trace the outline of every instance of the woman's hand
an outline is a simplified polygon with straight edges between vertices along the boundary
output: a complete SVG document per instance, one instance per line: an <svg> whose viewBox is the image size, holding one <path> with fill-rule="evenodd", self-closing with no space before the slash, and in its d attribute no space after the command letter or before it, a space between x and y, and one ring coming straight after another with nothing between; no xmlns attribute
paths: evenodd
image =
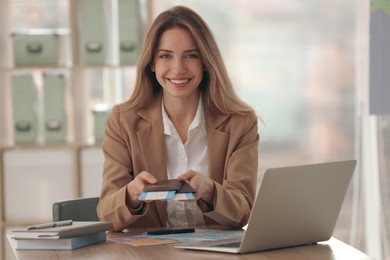
<svg viewBox="0 0 390 260"><path fill-rule="evenodd" d="M141 203L138 199L141 193L143 192L145 185L149 184L153 184L157 182L157 179L151 174L145 171L143 171L135 177L127 186L127 191L128 195L127 200L129 206L134 209L138 207Z"/></svg>
<svg viewBox="0 0 390 260"><path fill-rule="evenodd" d="M191 170L190 170L177 177L178 181L188 181L191 187L196 191L195 195L195 199L197 200L202 199L210 205L214 204L213 203L214 195L214 189L215 189L213 181L208 177L201 174L201 173Z"/></svg>

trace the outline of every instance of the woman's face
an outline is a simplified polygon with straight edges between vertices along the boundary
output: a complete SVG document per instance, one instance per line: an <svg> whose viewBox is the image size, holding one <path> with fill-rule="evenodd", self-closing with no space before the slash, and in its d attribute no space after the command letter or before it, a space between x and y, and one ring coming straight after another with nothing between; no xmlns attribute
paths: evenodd
<svg viewBox="0 0 390 260"><path fill-rule="evenodd" d="M203 76L203 66L199 51L191 34L185 29L177 27L165 31L161 36L158 43L157 48L154 53L153 62L150 69L156 73L156 77L160 85L162 86L165 97L182 98L199 98L199 93L198 88Z"/></svg>

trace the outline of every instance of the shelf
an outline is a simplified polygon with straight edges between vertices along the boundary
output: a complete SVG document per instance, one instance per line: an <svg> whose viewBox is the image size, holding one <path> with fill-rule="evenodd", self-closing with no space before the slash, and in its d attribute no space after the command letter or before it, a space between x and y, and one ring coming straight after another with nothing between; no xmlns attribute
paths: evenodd
<svg viewBox="0 0 390 260"><path fill-rule="evenodd" d="M11 73L23 71L29 71L38 70L42 71L49 70L67 70L83 68L84 69L131 69L136 68L136 65L116 64L89 65L75 64L76 65L60 66L61 65L55 66L57 65L49 66L42 66L10 67L6 68L4 67L0 67L0 72Z"/></svg>
<svg viewBox="0 0 390 260"><path fill-rule="evenodd" d="M69 70L73 68L74 67L69 65L69 66L54 65L52 66L33 66L7 67L9 68L4 67L0 67L0 72L5 72L10 73L22 71L44 70Z"/></svg>
<svg viewBox="0 0 390 260"><path fill-rule="evenodd" d="M102 151L102 142L92 143L94 134L93 113L94 106L102 103L112 105L126 100L129 96L135 81L135 64L120 64L119 50L110 50L105 57L105 64L84 64L80 62L80 54L77 50L80 46L80 0L62 0L62 8L56 9L56 13L61 13L62 22L53 26L66 25L69 33L61 44L66 47L65 56L59 56L59 65L32 65L14 66L13 49L13 40L10 36L16 29L12 14L15 6L12 0L0 1L0 21L2 25L0 29L0 115L0 121L4 124L0 129L0 226L2 230L9 227L29 225L33 223L51 221L50 201L58 198L69 199L90 196L99 196L102 182L102 175L104 159ZM66 123L65 143L37 143L44 141L44 137L42 121L36 122L38 134L35 138L36 143L15 143L14 139L13 106L12 102L14 75L31 72L33 79L33 85L37 95L36 101L38 113L37 118L45 114L43 102L46 94L43 74L47 72L60 73L67 75L64 88ZM143 10L147 17L144 23L151 23L152 0L140 0ZM26 5L32 4L35 9L34 1L40 3L37 13L43 16L45 3L40 0L18 2L17 8ZM118 10L107 8L103 11L111 12L107 21L109 26L117 26L119 31L119 21L110 21ZM107 36L110 41L119 41L119 33L115 34L110 31ZM17 196L18 190L26 190L26 196ZM118 46L116 42L112 42L104 47L112 48ZM29 18L19 14L22 20L26 18L25 25L29 25ZM33 211L35 205L30 205L34 200L39 206L37 210ZM115 0L110 1L102 0L105 5L114 3ZM51 6L56 6L58 1L49 1ZM3 243L0 239L0 252L3 248ZM21 7L20 12L28 9ZM122 63L131 62L128 59Z"/></svg>
<svg viewBox="0 0 390 260"><path fill-rule="evenodd" d="M50 211L52 200L59 200L83 197L99 196L102 183L102 175L104 159L100 144L88 145L67 145L24 145L18 146L0 147L0 184L1 190L0 197L1 201L0 208L1 218L0 223L25 222L29 222L32 217L34 220L39 219L43 220L50 217L51 211ZM19 214L18 211L24 211L29 207L36 207L40 210L32 211L28 214ZM27 196L18 196L18 190L23 190ZM20 219L15 216L22 216ZM33 201L36 201L36 205L34 205ZM27 205L22 207L17 205Z"/></svg>
<svg viewBox="0 0 390 260"><path fill-rule="evenodd" d="M4 146L0 146L0 150L22 149L43 149L64 148L77 148L75 149L84 148L101 148L102 144L103 143L95 143L91 144L83 143L85 144L79 143L45 143L43 144L17 144Z"/></svg>

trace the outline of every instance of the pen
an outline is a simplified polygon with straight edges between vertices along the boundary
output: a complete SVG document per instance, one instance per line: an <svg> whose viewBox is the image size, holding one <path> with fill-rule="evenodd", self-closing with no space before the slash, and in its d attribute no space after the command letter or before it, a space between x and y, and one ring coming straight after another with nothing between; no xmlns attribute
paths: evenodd
<svg viewBox="0 0 390 260"><path fill-rule="evenodd" d="M150 231L146 233L149 235L158 235L173 234L190 233L196 232L195 231L195 229L191 228L187 229L174 229L160 230Z"/></svg>
<svg viewBox="0 0 390 260"><path fill-rule="evenodd" d="M64 226L68 225L72 225L73 221L71 220L64 220L66 221L62 221L47 223L41 224L30 226L27 227L27 230L40 229L48 228L53 227Z"/></svg>

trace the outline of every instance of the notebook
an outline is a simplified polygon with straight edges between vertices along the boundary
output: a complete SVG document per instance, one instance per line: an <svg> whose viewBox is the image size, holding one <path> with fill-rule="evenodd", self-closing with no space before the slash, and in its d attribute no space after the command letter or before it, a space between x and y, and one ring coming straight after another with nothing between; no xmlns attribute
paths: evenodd
<svg viewBox="0 0 390 260"><path fill-rule="evenodd" d="M231 253L245 253L303 245L311 244L330 239L333 233L349 184L356 166L356 160L342 161L268 169L265 173L252 210L245 233L241 239L206 241L197 243L176 245L176 248L213 251Z"/></svg>
<svg viewBox="0 0 390 260"><path fill-rule="evenodd" d="M111 230L112 226L111 222L97 221L73 221L71 225L58 226L54 227L35 229L30 230L27 228L12 230L12 237L16 239L61 239L73 237L87 234L96 233L102 231L106 231Z"/></svg>
<svg viewBox="0 0 390 260"><path fill-rule="evenodd" d="M83 247L93 244L101 242L106 241L106 232L101 230L100 232L92 233L87 234L68 238L60 239L15 239L11 242L16 250L72 250Z"/></svg>

